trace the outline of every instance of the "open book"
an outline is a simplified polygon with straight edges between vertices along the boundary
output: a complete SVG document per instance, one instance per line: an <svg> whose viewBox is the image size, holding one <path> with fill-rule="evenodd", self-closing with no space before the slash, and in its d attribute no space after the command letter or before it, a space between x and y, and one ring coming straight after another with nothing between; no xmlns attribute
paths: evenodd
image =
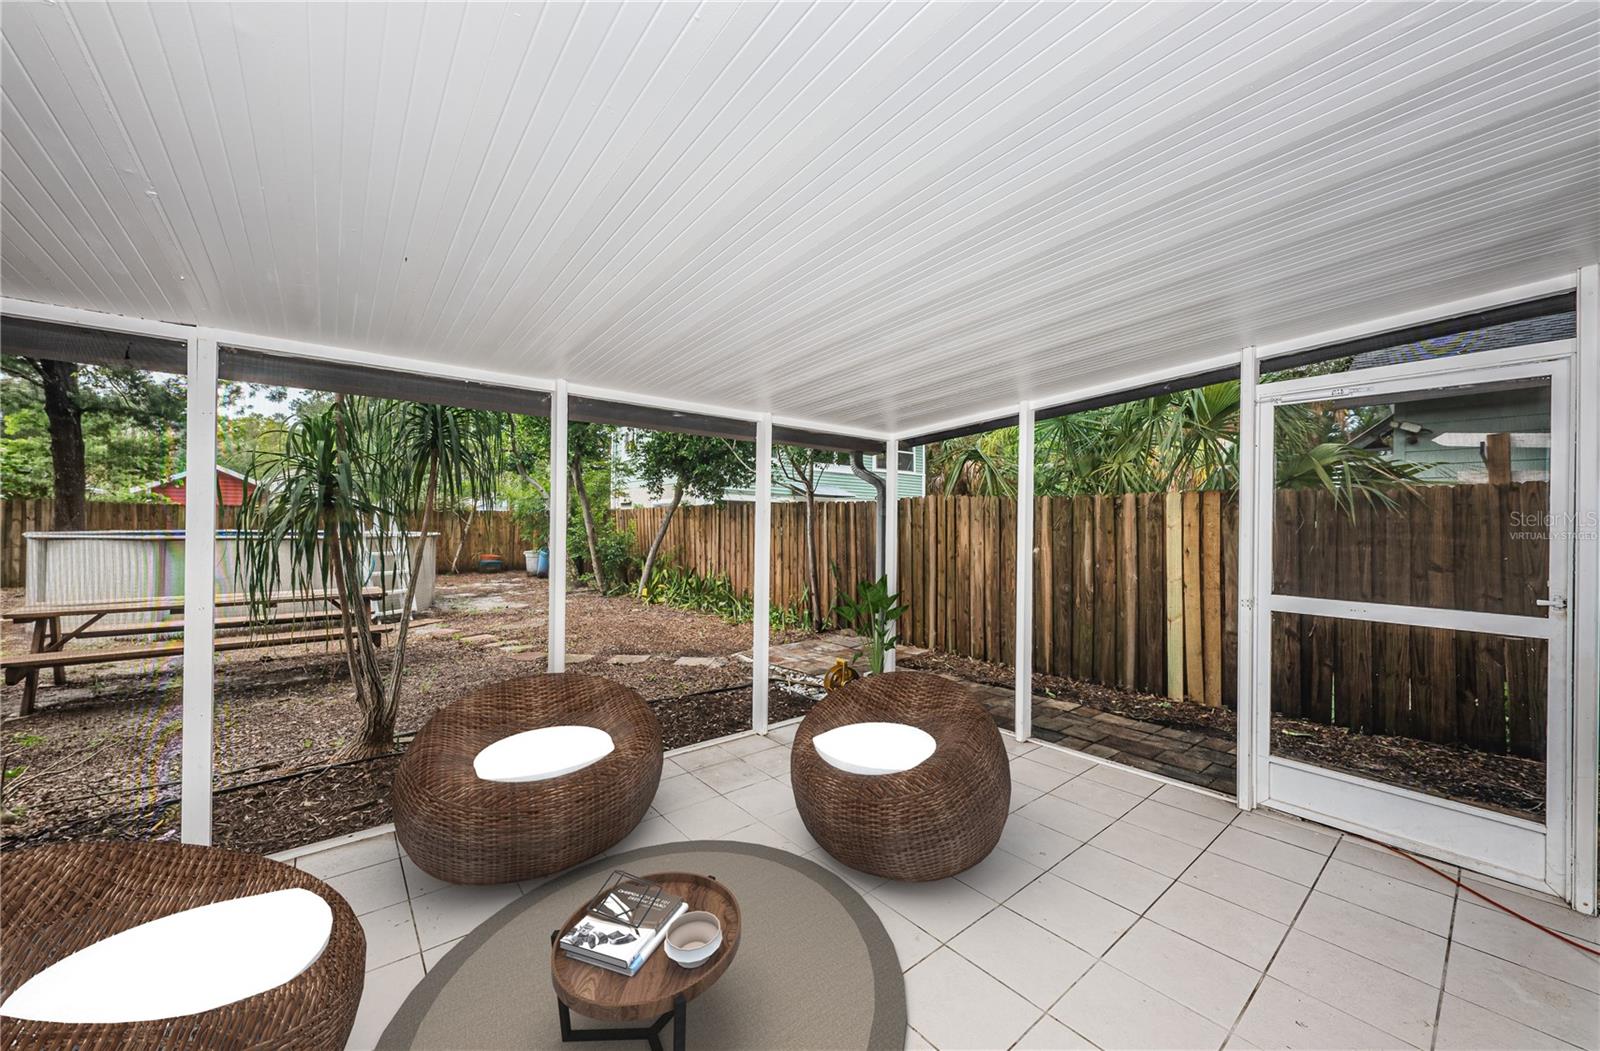
<svg viewBox="0 0 1600 1051"><path fill-rule="evenodd" d="M679 897L668 894L658 885L623 874L608 886L574 927L561 937L560 944L569 957L627 975L637 973L663 939L671 922L687 910L687 904Z"/></svg>

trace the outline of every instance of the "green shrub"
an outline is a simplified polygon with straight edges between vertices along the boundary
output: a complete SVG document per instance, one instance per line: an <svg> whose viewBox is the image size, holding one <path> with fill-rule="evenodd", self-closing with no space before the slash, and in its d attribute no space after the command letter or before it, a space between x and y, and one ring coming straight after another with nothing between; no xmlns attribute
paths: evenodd
<svg viewBox="0 0 1600 1051"><path fill-rule="evenodd" d="M753 600L736 592L728 576L721 574L707 578L667 562L658 562L649 585L641 591L646 602L715 615L730 623L737 624L749 623L753 618L754 611ZM804 601L792 607L773 606L769 612L770 627L780 631L803 626L807 620Z"/></svg>

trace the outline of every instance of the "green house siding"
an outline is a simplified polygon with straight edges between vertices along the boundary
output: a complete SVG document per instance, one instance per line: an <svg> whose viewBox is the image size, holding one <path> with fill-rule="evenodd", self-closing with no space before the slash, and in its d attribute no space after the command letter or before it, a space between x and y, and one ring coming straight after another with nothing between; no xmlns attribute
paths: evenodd
<svg viewBox="0 0 1600 1051"><path fill-rule="evenodd" d="M876 496L872 486L855 475L847 464L824 467L818 484L819 496L824 499L851 500L871 500ZM899 497L917 497L925 494L925 449L918 448L913 451L914 470L899 472ZM775 459L773 467L774 478L771 492L772 500L779 501L798 499L793 490L779 480L784 473L782 463ZM754 490L750 488L728 489L725 498L735 500L750 500L754 498ZM870 468L876 461L869 455L866 460ZM884 471L874 468L874 473L883 478Z"/></svg>
<svg viewBox="0 0 1600 1051"><path fill-rule="evenodd" d="M819 498L829 500L873 500L876 492L870 484L856 476L847 463L823 466L818 486ZM911 451L913 458L913 470L898 472L899 497L918 497L925 494L925 449L919 447ZM613 497L614 505L631 499L643 504L665 502L650 499L648 495L640 491L638 480L626 472L618 470L612 478L619 495ZM798 499L794 491L781 481L784 471L782 463L775 459L773 465L773 483L770 496L775 502ZM754 489L749 487L727 489L724 495L726 500L749 501L754 499ZM614 458L619 461L626 453L625 438L619 435L613 446ZM881 459L868 455L865 462L880 478L885 473L874 466Z"/></svg>
<svg viewBox="0 0 1600 1051"><path fill-rule="evenodd" d="M1476 436L1504 432L1513 435L1511 462L1514 479L1547 477L1549 468L1548 436L1550 432L1549 391L1545 386L1521 390L1502 390L1489 395L1478 394L1399 403L1394 408L1395 423L1413 423L1424 429L1411 441L1399 430L1393 431L1393 459L1430 463L1423 476L1430 481L1468 483L1485 481L1487 470ZM1543 437L1546 445L1528 444Z"/></svg>

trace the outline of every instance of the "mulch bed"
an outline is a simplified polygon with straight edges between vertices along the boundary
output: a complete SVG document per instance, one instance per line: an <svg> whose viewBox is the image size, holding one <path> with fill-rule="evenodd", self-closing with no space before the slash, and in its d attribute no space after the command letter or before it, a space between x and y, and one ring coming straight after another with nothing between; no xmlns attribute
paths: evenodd
<svg viewBox="0 0 1600 1051"><path fill-rule="evenodd" d="M181 662L75 667L67 687L43 686L35 715L16 718L21 687L0 692L0 765L22 771L8 780L0 806L0 849L57 839L176 837L181 754ZM216 840L222 844L268 853L385 822L394 758L331 767L360 725L340 651L318 645L218 654L216 679ZM749 664L734 657L751 644L750 626L578 589L568 596L568 652L595 655L573 669L632 685L655 707L670 749L749 728ZM510 575L442 577L435 614L414 623L397 731L403 741L446 702L477 686L545 670L546 582ZM773 690L772 719L798 715L804 702ZM670 657L720 657L723 667L678 667ZM612 665L606 659L617 654L655 654L648 663ZM13 589L0 596L5 605L21 604ZM6 647L26 645L19 635L7 635ZM495 641L465 642L485 634Z"/></svg>
<svg viewBox="0 0 1600 1051"><path fill-rule="evenodd" d="M1542 818L1545 807L1546 770L1542 760L1487 753L1461 745L1439 744L1402 737L1353 733L1347 729L1301 720L1274 718L1272 726L1273 754L1525 817ZM1034 692L1133 719L1229 741L1236 740L1235 711L1046 675L1034 675ZM951 674L971 682L1010 687L1016 682L1011 667L932 652L900 659L897 666Z"/></svg>

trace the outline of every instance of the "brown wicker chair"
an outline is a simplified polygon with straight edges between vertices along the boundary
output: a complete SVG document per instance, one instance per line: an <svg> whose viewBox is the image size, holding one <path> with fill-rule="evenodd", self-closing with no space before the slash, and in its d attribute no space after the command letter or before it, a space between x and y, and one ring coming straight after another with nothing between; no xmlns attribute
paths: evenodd
<svg viewBox="0 0 1600 1051"><path fill-rule="evenodd" d="M436 713L416 736L398 767L393 784L394 821L400 842L413 861L434 877L456 884L503 883L551 874L593 857L626 837L644 816L657 790L663 761L660 724L636 691L598 677L566 673L531 676L497 683L460 698ZM487 745L518 732L558 725L588 725L611 735L615 750L588 767L550 780L515 783L480 780L472 760Z"/></svg>
<svg viewBox="0 0 1600 1051"><path fill-rule="evenodd" d="M984 709L962 684L926 673L891 672L850 682L827 696L804 717L796 733L791 756L791 777L797 808L808 830L830 854L851 868L890 879L909 881L938 880L970 868L991 853L1001 834L1009 810L1010 782L1008 761L1000 734ZM851 773L833 767L818 755L812 743L814 736L842 725L877 721L906 723L928 732L937 742L933 755L909 771L874 776Z"/></svg>
<svg viewBox="0 0 1600 1051"><path fill-rule="evenodd" d="M36 1048L274 1048L340 1051L350 1034L364 985L365 936L349 904L330 887L307 873L260 856L215 848L167 843L118 843L49 844L0 857L0 940L6 948L0 960L0 1001L36 974L69 955L120 932L180 911L244 896L295 888L304 888L323 897L334 911L329 943L317 960L297 977L270 990L212 1010L171 1019L113 1024L63 1024L0 1017L0 1045L7 1049Z"/></svg>

